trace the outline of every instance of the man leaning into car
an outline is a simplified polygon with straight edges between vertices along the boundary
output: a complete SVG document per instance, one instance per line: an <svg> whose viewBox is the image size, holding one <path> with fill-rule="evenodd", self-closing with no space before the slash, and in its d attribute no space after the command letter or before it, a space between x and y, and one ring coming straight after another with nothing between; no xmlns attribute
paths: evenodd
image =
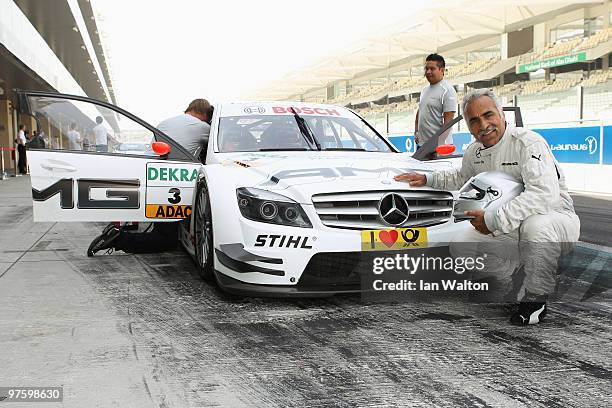
<svg viewBox="0 0 612 408"><path fill-rule="evenodd" d="M497 280L506 289L510 289L513 273L521 263L525 271L524 292L517 311L511 318L511 323L519 325L538 324L546 313L546 298L555 291L557 262L562 253L569 250L579 237L580 222L574 211L572 200L568 192L563 174L545 140L535 132L506 123L500 102L492 91L481 89L467 94L463 101L463 112L471 134L477 139L466 149L460 169L440 171L427 175L412 172L396 176L394 180L407 182L414 187L427 186L448 190L457 190L469 179L479 173L496 170L508 173L522 181L525 189L520 195L493 211L467 211L466 215L473 217L471 224L475 227L461 237L454 237L449 250L454 256L467 255L460 250L471 247L464 243L477 243L479 250L487 246L510 253L514 247L518 255L515 259L488 253L486 273Z"/></svg>
<svg viewBox="0 0 612 408"><path fill-rule="evenodd" d="M88 256L93 256L96 252L107 249L121 250L128 253L155 253L176 249L178 242L178 222L155 222L151 232L126 232L110 223L97 238L93 240L87 251ZM205 99L195 99L189 105L183 114L162 121L157 128L165 133L188 151L195 157L205 157L210 130L210 124L213 112L213 106Z"/></svg>
<svg viewBox="0 0 612 408"><path fill-rule="evenodd" d="M206 153L206 149L210 132L210 125L212 118L213 108L206 99L195 99L189 105L183 114L173 117L167 119L158 124L157 128L169 136L196 157L198 157L200 152Z"/></svg>

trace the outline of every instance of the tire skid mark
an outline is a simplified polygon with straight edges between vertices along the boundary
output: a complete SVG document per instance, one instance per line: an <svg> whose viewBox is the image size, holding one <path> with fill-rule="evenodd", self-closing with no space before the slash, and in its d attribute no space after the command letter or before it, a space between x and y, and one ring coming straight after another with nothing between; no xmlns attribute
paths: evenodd
<svg viewBox="0 0 612 408"><path fill-rule="evenodd" d="M498 330L491 330L486 332L481 333L482 337L498 344L504 344L515 348L519 348L523 353L533 355L568 366L573 366L579 369L585 373L599 378L612 379L612 372L603 367L582 361L576 361L575 363L568 353L552 349L538 340L529 337L521 336L517 336Z"/></svg>
<svg viewBox="0 0 612 408"><path fill-rule="evenodd" d="M568 404L568 401L553 395L543 395L538 388L537 384L533 384L520 388L514 385L506 383L502 384L498 379L494 383L503 388L505 393L512 397L513 400L520 402L530 407L537 406L548 408L565 408L569 406L576 406Z"/></svg>
<svg viewBox="0 0 612 408"><path fill-rule="evenodd" d="M152 401L154 401L150 389L148 385L148 383L145 377L143 375L142 380L147 394L151 400Z"/></svg>
<svg viewBox="0 0 612 408"><path fill-rule="evenodd" d="M577 367L581 370L595 377L612 381L612 371L600 366L595 365L587 362L582 361L578 361L579 366Z"/></svg>

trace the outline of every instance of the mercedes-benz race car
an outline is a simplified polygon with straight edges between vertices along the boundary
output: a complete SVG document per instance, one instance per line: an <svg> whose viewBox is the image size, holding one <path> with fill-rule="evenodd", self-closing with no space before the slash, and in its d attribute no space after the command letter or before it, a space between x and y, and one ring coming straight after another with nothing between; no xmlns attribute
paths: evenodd
<svg viewBox="0 0 612 408"><path fill-rule="evenodd" d="M20 92L19 103L21 112L33 115L47 140L50 150L33 150L29 153L35 221L113 221L168 222L181 220L180 241L195 261L202 275L231 292L275 295L316 295L360 290L359 278L353 273L358 263L382 252L447 245L449 238L463 228L470 228L469 222L455 222L453 210L454 193L425 187L413 188L406 183L393 181L395 175L410 171L428 173L438 169L451 169L453 159L423 161L413 158L411 153L401 153L362 118L347 108L310 103L264 102L220 104L215 109L204 164L162 132L116 106L82 97L40 92ZM170 151L127 151L117 148L100 149L95 142L93 129L99 122L101 116L110 140L147 145L153 141L167 143ZM64 150L68 144L65 135L70 127L76 128L93 150Z"/></svg>

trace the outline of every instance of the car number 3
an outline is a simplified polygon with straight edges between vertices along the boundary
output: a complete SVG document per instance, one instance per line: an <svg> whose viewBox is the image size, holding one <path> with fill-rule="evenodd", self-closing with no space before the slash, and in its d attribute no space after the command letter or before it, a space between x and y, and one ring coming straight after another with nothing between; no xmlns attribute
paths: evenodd
<svg viewBox="0 0 612 408"><path fill-rule="evenodd" d="M181 192L180 189L176 188L170 188L168 193L173 195L172 196L168 198L168 202L172 204L177 204L181 202L181 195L180 197Z"/></svg>

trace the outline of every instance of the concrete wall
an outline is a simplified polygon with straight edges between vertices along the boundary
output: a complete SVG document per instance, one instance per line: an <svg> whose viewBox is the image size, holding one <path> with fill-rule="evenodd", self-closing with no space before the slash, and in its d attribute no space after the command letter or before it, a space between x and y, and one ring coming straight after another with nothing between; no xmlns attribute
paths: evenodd
<svg viewBox="0 0 612 408"><path fill-rule="evenodd" d="M580 192L592 194L612 195L612 180L609 178L612 173L612 165L583 164L567 163L560 163L567 181L568 189L572 192Z"/></svg>

